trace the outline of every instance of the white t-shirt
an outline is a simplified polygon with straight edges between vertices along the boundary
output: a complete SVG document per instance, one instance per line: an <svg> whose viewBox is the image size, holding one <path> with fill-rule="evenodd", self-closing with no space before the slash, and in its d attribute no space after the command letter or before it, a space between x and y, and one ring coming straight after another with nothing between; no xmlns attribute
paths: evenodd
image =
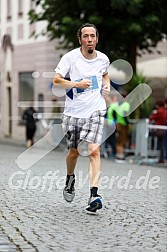
<svg viewBox="0 0 167 252"><path fill-rule="evenodd" d="M71 81L79 81L83 79L92 79L92 85L88 88L84 90L82 89L74 88L67 92L66 97L64 113L66 115L78 118L89 118L94 111L106 109L106 104L104 99L101 94L102 84L102 76L107 73L107 69L109 65L109 61L108 57L104 54L96 50L97 55L95 59L90 60L86 59L82 54L79 47L67 53L62 57L55 70L55 72L60 74L64 77L69 76Z"/></svg>

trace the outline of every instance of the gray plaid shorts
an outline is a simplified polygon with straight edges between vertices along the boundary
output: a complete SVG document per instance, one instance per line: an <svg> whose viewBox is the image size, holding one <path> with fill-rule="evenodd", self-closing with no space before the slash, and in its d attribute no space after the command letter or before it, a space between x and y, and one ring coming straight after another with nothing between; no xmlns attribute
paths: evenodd
<svg viewBox="0 0 167 252"><path fill-rule="evenodd" d="M104 120L104 116L106 112L106 110L98 110L100 111L96 111L88 118L77 118L69 116L63 114L62 119L62 127L65 134L67 143L67 147L68 149L73 148L77 148L80 142L83 141L91 143L99 144L100 146L103 132Z"/></svg>

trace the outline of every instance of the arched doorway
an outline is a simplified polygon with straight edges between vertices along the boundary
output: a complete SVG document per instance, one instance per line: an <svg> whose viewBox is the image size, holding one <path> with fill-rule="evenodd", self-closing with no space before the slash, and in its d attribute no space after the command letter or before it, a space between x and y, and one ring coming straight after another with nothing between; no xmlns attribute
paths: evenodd
<svg viewBox="0 0 167 252"><path fill-rule="evenodd" d="M3 50L4 54L3 61L3 71L2 75L3 87L3 110L2 117L4 136L7 137L11 137L12 135L12 89L13 85L12 70L13 51L13 47L11 41L10 35L4 35L2 45Z"/></svg>

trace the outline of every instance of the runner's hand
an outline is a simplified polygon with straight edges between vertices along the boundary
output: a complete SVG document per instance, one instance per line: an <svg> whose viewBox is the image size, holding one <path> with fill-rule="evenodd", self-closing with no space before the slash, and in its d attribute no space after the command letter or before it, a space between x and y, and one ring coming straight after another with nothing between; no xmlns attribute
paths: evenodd
<svg viewBox="0 0 167 252"><path fill-rule="evenodd" d="M102 88L102 96L105 96L110 94L110 86L108 85L104 85Z"/></svg>
<svg viewBox="0 0 167 252"><path fill-rule="evenodd" d="M76 88L86 89L92 85L92 81L89 79L84 79L82 80L75 85Z"/></svg>

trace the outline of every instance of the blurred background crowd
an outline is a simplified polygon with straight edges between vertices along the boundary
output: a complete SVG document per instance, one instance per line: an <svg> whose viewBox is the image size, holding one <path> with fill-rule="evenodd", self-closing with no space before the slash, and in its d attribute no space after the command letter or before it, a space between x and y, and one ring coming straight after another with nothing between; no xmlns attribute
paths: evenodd
<svg viewBox="0 0 167 252"><path fill-rule="evenodd" d="M106 99L108 109L106 114L104 140L102 147L102 155L107 158L111 158L120 163L126 162L129 155L144 157L155 157L156 162L165 163L167 159L166 107L167 93L167 9L165 0L149 0L137 1L133 0L121 1L117 0L113 1L77 1L47 0L42 1L32 0L0 1L0 105L0 139L6 139L16 141L24 141L28 147L46 135L54 123L60 124L64 103L64 94L55 92L52 81L54 74L54 70L62 55L73 48L79 46L76 37L76 32L81 24L87 22L94 23L98 28L100 35L98 49L104 52L110 59L109 75L111 82L111 94ZM151 88L152 94L134 110L127 101L120 100L119 92L124 98L140 85L146 83ZM51 133L50 141L54 144L57 140L56 135ZM134 112L129 113L130 109Z"/></svg>

